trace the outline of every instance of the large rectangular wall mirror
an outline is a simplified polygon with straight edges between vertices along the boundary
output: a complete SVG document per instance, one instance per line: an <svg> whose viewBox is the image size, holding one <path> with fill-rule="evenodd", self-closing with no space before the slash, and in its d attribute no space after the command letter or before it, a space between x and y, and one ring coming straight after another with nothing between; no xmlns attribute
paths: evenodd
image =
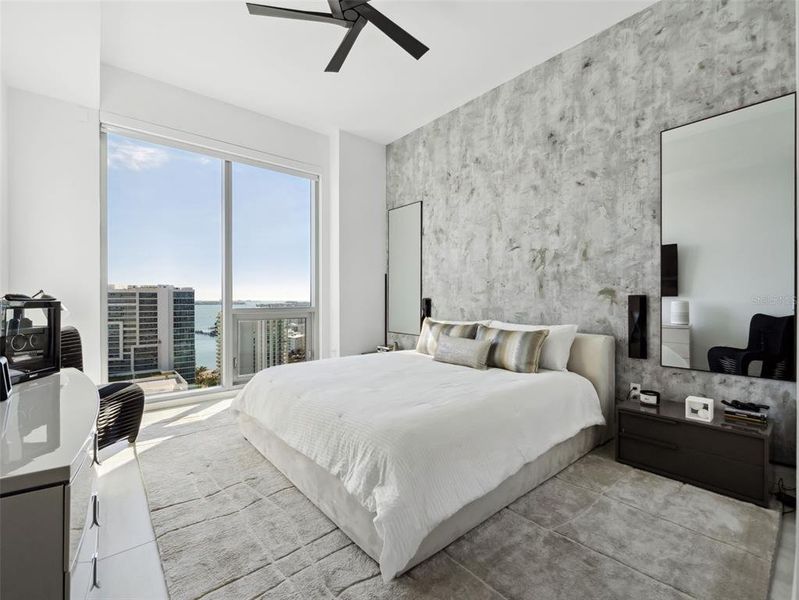
<svg viewBox="0 0 799 600"><path fill-rule="evenodd" d="M422 201L388 210L388 329L390 333L416 335L420 333L422 263Z"/></svg>
<svg viewBox="0 0 799 600"><path fill-rule="evenodd" d="M795 128L796 94L791 94L662 132L661 137L662 232L661 265L661 365L772 379L795 380L795 251L796 151Z"/></svg>

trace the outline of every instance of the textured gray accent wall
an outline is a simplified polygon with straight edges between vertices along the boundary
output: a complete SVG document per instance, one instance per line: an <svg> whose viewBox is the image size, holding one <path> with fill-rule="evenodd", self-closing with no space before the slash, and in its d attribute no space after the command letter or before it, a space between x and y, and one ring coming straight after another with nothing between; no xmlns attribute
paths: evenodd
<svg viewBox="0 0 799 600"><path fill-rule="evenodd" d="M632 380L662 391L666 399L683 400L689 393L721 399L759 400L771 405L776 424L773 459L794 464L796 444L796 384L659 367L659 248L660 242L659 131L795 90L795 8L792 1L663 1L523 74L391 144L387 151L388 208L423 199L423 295L433 298L433 317L457 319L492 318L529 323L578 323L582 331L615 335L617 342L617 395L623 396ZM649 360L627 359L626 295L641 293L649 294ZM398 337L400 344L407 348L416 338Z"/></svg>

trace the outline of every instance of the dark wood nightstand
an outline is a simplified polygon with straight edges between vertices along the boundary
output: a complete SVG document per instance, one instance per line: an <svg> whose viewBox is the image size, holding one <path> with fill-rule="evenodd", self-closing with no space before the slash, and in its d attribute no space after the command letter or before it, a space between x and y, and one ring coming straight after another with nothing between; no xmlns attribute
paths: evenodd
<svg viewBox="0 0 799 600"><path fill-rule="evenodd" d="M663 402L657 407L644 406L636 402L624 401L616 405L616 457L617 461L719 493L765 506L769 504L769 452L772 423L762 427L741 425L726 422L722 414L717 414L712 422L706 423L685 418L685 404L676 402Z"/></svg>

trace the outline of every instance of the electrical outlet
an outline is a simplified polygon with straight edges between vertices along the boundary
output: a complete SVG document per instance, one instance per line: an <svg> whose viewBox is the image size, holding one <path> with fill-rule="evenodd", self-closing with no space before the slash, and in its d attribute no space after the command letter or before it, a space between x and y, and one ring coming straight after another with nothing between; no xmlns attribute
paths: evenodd
<svg viewBox="0 0 799 600"><path fill-rule="evenodd" d="M640 401L641 387L641 383L630 383L630 387L629 396L630 400L635 401Z"/></svg>

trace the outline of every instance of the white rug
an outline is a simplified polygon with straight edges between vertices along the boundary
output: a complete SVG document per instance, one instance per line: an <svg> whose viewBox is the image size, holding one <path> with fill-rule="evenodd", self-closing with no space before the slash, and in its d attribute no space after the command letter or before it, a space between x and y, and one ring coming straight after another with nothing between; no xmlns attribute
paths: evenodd
<svg viewBox="0 0 799 600"><path fill-rule="evenodd" d="M146 428L140 437L139 459L170 597L174 600L202 599L443 599L542 600L631 599L766 600L779 526L780 514L618 464L609 457L609 446L596 450L523 497L397 580L384 585L375 562L357 547L242 437L227 410L207 418L192 417L192 410Z"/></svg>

